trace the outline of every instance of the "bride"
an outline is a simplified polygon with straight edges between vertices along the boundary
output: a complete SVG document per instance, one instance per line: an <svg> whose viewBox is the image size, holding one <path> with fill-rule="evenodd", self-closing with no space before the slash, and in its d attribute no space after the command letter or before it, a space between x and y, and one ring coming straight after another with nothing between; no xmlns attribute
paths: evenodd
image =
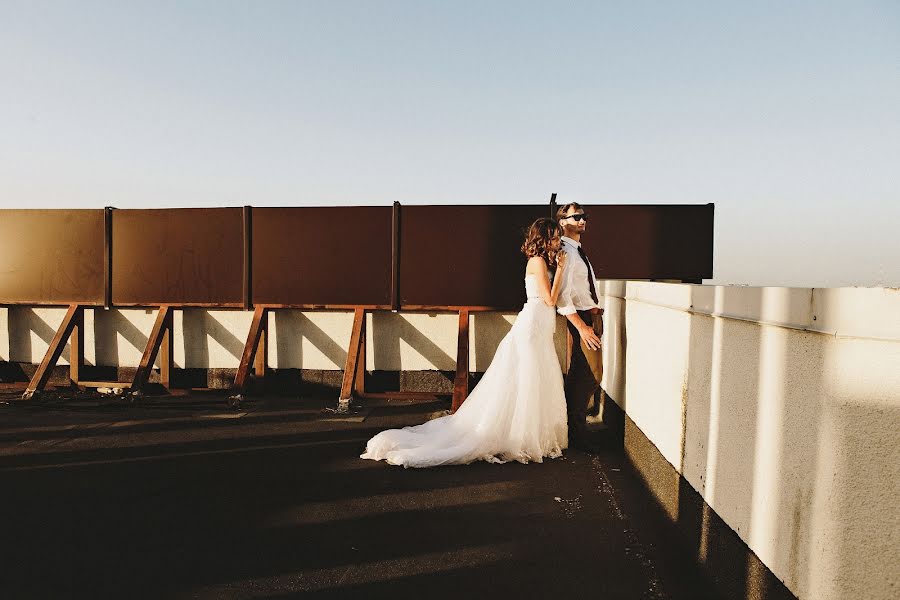
<svg viewBox="0 0 900 600"><path fill-rule="evenodd" d="M543 457L557 458L567 446L567 416L561 371L553 341L556 319L555 308L567 254L560 250L560 225L552 219L540 218L531 225L521 249L528 258L524 281L527 298L511 329L501 342L489 367L481 380L456 413L415 426L383 431L369 440L361 459L381 460L406 467L428 467L451 464L466 464L480 460L496 463L509 462L542 462ZM550 271L552 265L557 267L551 290Z"/></svg>

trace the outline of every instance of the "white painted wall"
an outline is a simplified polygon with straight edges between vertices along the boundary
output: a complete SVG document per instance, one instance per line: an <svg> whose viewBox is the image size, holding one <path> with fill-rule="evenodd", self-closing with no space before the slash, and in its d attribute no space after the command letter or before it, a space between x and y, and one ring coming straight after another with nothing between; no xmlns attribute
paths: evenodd
<svg viewBox="0 0 900 600"><path fill-rule="evenodd" d="M900 335L900 292L896 289L808 289L725 287L633 282L602 282L606 312L605 387L647 437L793 593L803 600L834 600L850 598L894 599L900 588Z"/></svg>
<svg viewBox="0 0 900 600"><path fill-rule="evenodd" d="M456 313L402 313L378 312L367 317L367 370L456 370L458 317ZM343 369L353 321L352 312L305 312L294 310L277 310L269 314L269 367L336 370ZM174 363L177 368L234 368L238 366L252 318L252 311L189 309L174 311ZM140 309L89 310L85 312L85 358L88 365L137 366L154 323L156 311ZM39 364L66 312L64 308L0 307L0 359ZM490 363L498 345L515 320L515 313L473 313L470 317L470 371L483 372ZM556 343L561 365L565 354L565 326L561 317L557 324ZM68 364L68 346L58 364Z"/></svg>

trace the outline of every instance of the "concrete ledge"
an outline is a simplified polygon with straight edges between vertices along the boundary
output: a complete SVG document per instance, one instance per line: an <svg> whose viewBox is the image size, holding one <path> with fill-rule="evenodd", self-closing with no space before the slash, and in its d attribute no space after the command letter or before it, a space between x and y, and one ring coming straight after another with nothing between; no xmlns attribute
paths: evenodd
<svg viewBox="0 0 900 600"><path fill-rule="evenodd" d="M644 303L694 314L728 318L822 333L838 336L893 341L900 341L900 288L804 288L717 286L638 282L600 281L598 287L602 296Z"/></svg>
<svg viewBox="0 0 900 600"><path fill-rule="evenodd" d="M690 553L724 597L751 600L796 600L796 598L739 537L715 512L666 459L630 418L624 415L624 443L626 457L678 533L678 537L684 544L684 551Z"/></svg>
<svg viewBox="0 0 900 600"><path fill-rule="evenodd" d="M839 336L866 338L883 340L900 341L900 288L841 288L839 289L815 289L813 295L813 311L816 318L814 330Z"/></svg>

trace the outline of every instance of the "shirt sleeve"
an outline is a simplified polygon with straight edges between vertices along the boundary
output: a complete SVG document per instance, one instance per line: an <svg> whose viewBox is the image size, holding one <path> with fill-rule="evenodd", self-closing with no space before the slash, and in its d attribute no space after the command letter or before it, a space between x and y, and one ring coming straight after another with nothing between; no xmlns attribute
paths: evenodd
<svg viewBox="0 0 900 600"><path fill-rule="evenodd" d="M557 313L563 316L569 315L577 312L573 298L572 269L572 253L568 253L568 257L567 264L562 275L561 289L557 301Z"/></svg>

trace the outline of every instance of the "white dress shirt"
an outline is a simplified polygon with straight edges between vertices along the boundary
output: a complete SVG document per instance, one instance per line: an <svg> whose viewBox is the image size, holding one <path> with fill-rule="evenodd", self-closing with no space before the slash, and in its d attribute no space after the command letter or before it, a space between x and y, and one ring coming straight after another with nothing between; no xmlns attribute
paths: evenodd
<svg viewBox="0 0 900 600"><path fill-rule="evenodd" d="M595 289L598 289L595 276L592 267L581 258L579 251L580 243L566 236L561 236L562 250L567 253L567 261L564 269L560 292L557 303L557 312L564 316L580 311L585 311L600 306L591 298L588 275L595 281Z"/></svg>

